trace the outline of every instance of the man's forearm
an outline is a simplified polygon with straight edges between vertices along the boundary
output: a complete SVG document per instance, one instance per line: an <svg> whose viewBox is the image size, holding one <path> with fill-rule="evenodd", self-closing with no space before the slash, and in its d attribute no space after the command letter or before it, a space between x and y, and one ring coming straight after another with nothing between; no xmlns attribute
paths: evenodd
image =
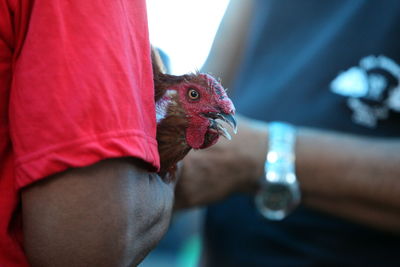
<svg viewBox="0 0 400 267"><path fill-rule="evenodd" d="M358 200L354 200L347 198L340 200L336 198L308 196L303 199L304 203L309 206L322 211L329 211L330 214L344 218L348 218L355 222L390 232L400 234L400 213L398 209L366 202Z"/></svg>
<svg viewBox="0 0 400 267"><path fill-rule="evenodd" d="M126 266L138 264L150 250L155 246L166 230L169 223L173 199L173 186L166 184L156 174L150 174L139 160L127 159L115 159L100 162L92 166L67 171L26 188L22 193L24 244L27 255L33 266Z"/></svg>
<svg viewBox="0 0 400 267"><path fill-rule="evenodd" d="M346 198L358 199L370 202L391 206L400 209L400 162L400 141L369 138L365 138L356 136L334 133L330 133L314 130L303 130L299 131L297 149L297 171L302 183L305 194L332 196Z"/></svg>
<svg viewBox="0 0 400 267"><path fill-rule="evenodd" d="M303 193L305 203L316 208L360 222L390 230L400 231L400 197L400 141L395 139L385 139L367 138L336 133L330 133L316 130L300 129L298 137L296 152L297 170Z"/></svg>
<svg viewBox="0 0 400 267"><path fill-rule="evenodd" d="M376 139L299 127L296 148L296 171L301 186L304 204L334 215L339 216L368 225L397 232L399 228L398 212L400 208L400 139ZM176 207L181 208L206 204L223 198L235 192L243 192L254 194L257 190L259 182L263 175L264 164L268 145L268 128L266 123L255 121L239 116L239 127L238 134L230 141L222 140L208 150L191 152L184 160L183 174L178 184L176 198Z"/></svg>

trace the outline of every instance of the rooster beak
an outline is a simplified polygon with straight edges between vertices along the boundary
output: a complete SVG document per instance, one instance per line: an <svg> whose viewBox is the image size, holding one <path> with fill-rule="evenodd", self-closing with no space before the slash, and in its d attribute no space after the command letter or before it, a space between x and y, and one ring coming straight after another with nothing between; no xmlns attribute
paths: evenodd
<svg viewBox="0 0 400 267"><path fill-rule="evenodd" d="M235 118L232 114L222 113L218 113L216 117L222 120L228 124L233 128L233 131L236 135L237 133L237 122Z"/></svg>
<svg viewBox="0 0 400 267"><path fill-rule="evenodd" d="M220 122L219 122L215 120L219 119L225 122L234 129L233 130L233 131L236 135L237 131L237 122L235 118L232 114L222 113L209 113L210 123L210 128L216 129L218 133L223 136L229 140L231 140L231 136L227 130L222 126Z"/></svg>
<svg viewBox="0 0 400 267"><path fill-rule="evenodd" d="M218 133L223 136L227 139L230 140L232 139L231 136L227 130L218 122L214 120L210 120L210 128L216 129Z"/></svg>

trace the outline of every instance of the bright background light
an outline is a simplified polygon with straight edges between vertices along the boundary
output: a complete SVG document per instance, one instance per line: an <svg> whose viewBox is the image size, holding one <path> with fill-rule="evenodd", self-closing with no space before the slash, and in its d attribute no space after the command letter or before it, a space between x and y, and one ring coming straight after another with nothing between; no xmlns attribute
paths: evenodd
<svg viewBox="0 0 400 267"><path fill-rule="evenodd" d="M148 18L149 22L150 40L152 44L162 49L169 56L171 64L171 70L173 74L181 74L194 71L200 69L206 59L212 44L213 39L228 4L229 0L147 0Z"/></svg>

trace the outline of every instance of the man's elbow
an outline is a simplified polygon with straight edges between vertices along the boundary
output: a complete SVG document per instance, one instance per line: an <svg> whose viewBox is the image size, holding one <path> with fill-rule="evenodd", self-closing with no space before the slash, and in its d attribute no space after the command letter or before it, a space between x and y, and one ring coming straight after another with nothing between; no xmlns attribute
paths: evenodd
<svg viewBox="0 0 400 267"><path fill-rule="evenodd" d="M165 184L158 176L154 175L150 180L151 184L150 187L152 192L142 198L143 205L137 205L137 209L133 211L131 215L126 217L128 223L124 224L126 231L124 235L126 239L124 243L130 245L125 247L125 255L134 254L127 258L133 258L134 260L131 264L136 265L141 262L146 255L155 247L167 231L169 225L172 212L173 200L173 188ZM132 222L128 222L135 219L136 223ZM146 203L144 203L144 199L148 199Z"/></svg>
<svg viewBox="0 0 400 267"><path fill-rule="evenodd" d="M159 241L168 227L172 208L173 196L173 186L164 183L157 175L149 173L131 161L118 159L120 160L107 160L89 167L69 171L35 184L24 190L22 194L24 241L25 250L29 260L33 266L129 266L138 264Z"/></svg>

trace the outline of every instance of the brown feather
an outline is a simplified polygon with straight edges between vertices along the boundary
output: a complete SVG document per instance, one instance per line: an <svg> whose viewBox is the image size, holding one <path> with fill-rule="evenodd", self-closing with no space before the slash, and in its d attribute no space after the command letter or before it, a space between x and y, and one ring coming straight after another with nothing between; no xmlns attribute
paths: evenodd
<svg viewBox="0 0 400 267"><path fill-rule="evenodd" d="M176 104L171 104L168 108L166 116L157 126L157 133L158 149L160 157L161 165L160 173L166 173L175 170L176 163L183 159L187 154L191 148L187 145L185 135L185 131L187 127L187 121L186 116L184 111L181 107L177 99L174 100Z"/></svg>

